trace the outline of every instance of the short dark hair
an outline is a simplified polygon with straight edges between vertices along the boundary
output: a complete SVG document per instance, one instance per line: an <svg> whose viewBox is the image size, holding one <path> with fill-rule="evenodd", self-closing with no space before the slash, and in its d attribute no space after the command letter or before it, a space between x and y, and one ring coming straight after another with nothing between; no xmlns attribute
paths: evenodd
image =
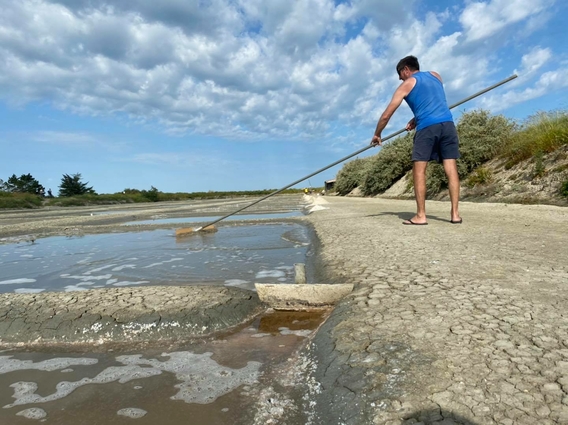
<svg viewBox="0 0 568 425"><path fill-rule="evenodd" d="M400 75L400 72L406 67L413 71L419 71L420 69L419 63L417 58L416 57L411 55L412 56L407 56L400 60L397 65L396 68L397 74Z"/></svg>

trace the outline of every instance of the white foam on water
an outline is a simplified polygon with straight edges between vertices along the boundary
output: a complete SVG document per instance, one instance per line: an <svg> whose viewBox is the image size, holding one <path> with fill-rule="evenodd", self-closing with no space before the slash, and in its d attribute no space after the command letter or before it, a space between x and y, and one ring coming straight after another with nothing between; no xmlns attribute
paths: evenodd
<svg viewBox="0 0 568 425"><path fill-rule="evenodd" d="M228 279L230 280L225 280L224 285L227 286L237 286L249 283L249 281L237 279Z"/></svg>
<svg viewBox="0 0 568 425"><path fill-rule="evenodd" d="M141 418L147 414L147 411L137 408L125 408L118 411L117 410L117 415L124 416L134 419L136 419Z"/></svg>
<svg viewBox="0 0 568 425"><path fill-rule="evenodd" d="M33 255L31 254L22 254L24 255L20 255L20 257L29 258L33 258Z"/></svg>
<svg viewBox="0 0 568 425"><path fill-rule="evenodd" d="M54 393L44 396L37 394L38 385L34 382L16 382L10 386L14 388L13 403L3 406L6 408L33 403L44 403L64 398L70 394L76 389L85 385L118 382L122 384L137 379L143 379L169 372L174 374L180 383L173 386L179 390L171 399L184 401L190 403L207 404L243 385L251 385L257 383L261 362L249 361L246 366L240 369L234 369L220 365L211 359L212 353L196 354L189 352L162 353L168 360L148 359L142 358L142 355L125 355L116 357L116 361L124 366L110 366L92 378L86 377L74 382L64 381L58 383ZM54 359L37 363L12 359L11 356L0 357L0 373L5 373L9 371L27 369L54 370L74 364L82 364L77 362L98 362L94 359Z"/></svg>
<svg viewBox="0 0 568 425"><path fill-rule="evenodd" d="M78 285L81 285L79 284L77 285L69 285L64 287L64 292L65 292L84 291L89 289Z"/></svg>
<svg viewBox="0 0 568 425"><path fill-rule="evenodd" d="M149 268L154 267L159 265L163 265L163 264L172 262L177 261L182 261L185 259L181 258L172 258L174 259L167 260L161 261L163 262L153 263L142 268Z"/></svg>
<svg viewBox="0 0 568 425"><path fill-rule="evenodd" d="M136 268L136 265L128 264L120 266L119 266L112 269L113 273L115 271L120 271L124 269L132 269Z"/></svg>
<svg viewBox="0 0 568 425"><path fill-rule="evenodd" d="M106 285L110 285L115 283L118 282L118 279L109 279L108 281L107 279Z"/></svg>
<svg viewBox="0 0 568 425"><path fill-rule="evenodd" d="M285 273L283 271L279 270L263 270L259 272L254 276L258 279L265 278L273 277L274 278L285 277Z"/></svg>
<svg viewBox="0 0 568 425"><path fill-rule="evenodd" d="M48 416L44 409L38 408L30 408L24 410L17 413L15 414L18 416L22 416L28 419L37 420L43 419Z"/></svg>
<svg viewBox="0 0 568 425"><path fill-rule="evenodd" d="M103 275L97 276L73 276L66 274L64 275L60 275L60 277L68 279L74 279L82 281L87 281L98 280L109 279L113 276L110 274Z"/></svg>
<svg viewBox="0 0 568 425"><path fill-rule="evenodd" d="M16 284L33 283L37 281L35 279L21 278L20 278L19 279L15 279L0 281L0 284Z"/></svg>
<svg viewBox="0 0 568 425"><path fill-rule="evenodd" d="M30 370L53 371L61 369L66 369L70 366L85 365L92 365L98 363L98 359L88 358L55 358L42 361L35 363L30 360L24 360L14 359L13 356L0 356L0 374L21 370Z"/></svg>
<svg viewBox="0 0 568 425"><path fill-rule="evenodd" d="M304 337L310 336L309 335L314 331L310 330L290 330L289 328L285 327L280 327L279 330L281 335L294 335Z"/></svg>
<svg viewBox="0 0 568 425"><path fill-rule="evenodd" d="M116 266L116 264L109 264L111 265L107 265L96 268L88 271L84 272L84 274L88 275L94 272L98 272L106 269L109 268Z"/></svg>
<svg viewBox="0 0 568 425"><path fill-rule="evenodd" d="M28 293L39 293L45 291L45 289L41 288L18 288L14 290L15 293L19 293L23 294Z"/></svg>
<svg viewBox="0 0 568 425"><path fill-rule="evenodd" d="M121 287L125 286L138 285L146 283L149 283L149 281L139 281L135 282L127 281L123 281L121 282L113 283L113 286Z"/></svg>

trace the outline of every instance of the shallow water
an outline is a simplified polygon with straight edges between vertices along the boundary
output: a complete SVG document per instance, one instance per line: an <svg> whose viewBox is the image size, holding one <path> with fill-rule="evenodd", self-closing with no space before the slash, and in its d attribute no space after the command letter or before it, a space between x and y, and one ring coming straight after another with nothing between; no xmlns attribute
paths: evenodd
<svg viewBox="0 0 568 425"><path fill-rule="evenodd" d="M158 217L148 220L133 221L129 222L123 224L125 225L162 224L185 223L210 223L223 216L200 216L196 217L163 218ZM225 221L246 220L277 219L303 216L302 212L298 211L290 211L292 212L278 213L256 214L239 214L225 218Z"/></svg>
<svg viewBox="0 0 568 425"><path fill-rule="evenodd" d="M272 312L264 315L245 327L214 340L203 341L189 346L148 347L143 350L120 350L104 353L32 352L0 352L0 414L0 424L29 424L32 419L63 425L124 424L193 424L252 424L252 411L262 387L271 384L270 369L277 364L284 363L302 342L323 320L328 312Z"/></svg>
<svg viewBox="0 0 568 425"><path fill-rule="evenodd" d="M72 291L114 286L203 284L237 286L254 290L254 282L277 283L292 283L294 279L294 263L306 263L310 242L308 230L305 226L294 223L271 223L269 224L220 226L217 233L200 233L181 239L175 239L174 229L83 236L79 237L52 237L39 239L34 242L0 245L0 292L11 292Z"/></svg>

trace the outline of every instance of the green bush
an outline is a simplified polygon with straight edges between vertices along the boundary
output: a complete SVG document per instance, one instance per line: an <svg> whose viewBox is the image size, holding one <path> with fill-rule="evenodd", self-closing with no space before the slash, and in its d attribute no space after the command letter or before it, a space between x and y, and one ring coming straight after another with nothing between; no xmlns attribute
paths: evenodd
<svg viewBox="0 0 568 425"><path fill-rule="evenodd" d="M462 115L457 125L457 130L460 142L460 150L461 158L457 160L457 166L460 179L466 179L471 172L479 167L487 161L494 158L503 148L513 135L517 125L509 119L501 115L493 116L486 110L475 110ZM427 174L427 196L432 196L447 188L447 179L441 165L429 163Z"/></svg>
<svg viewBox="0 0 568 425"><path fill-rule="evenodd" d="M568 180L567 180L561 185L560 194L563 196L568 198Z"/></svg>
<svg viewBox="0 0 568 425"><path fill-rule="evenodd" d="M362 184L366 173L370 158L357 158L357 159L347 162L338 173L336 179L335 188L336 194L345 195L349 193L354 189Z"/></svg>
<svg viewBox="0 0 568 425"><path fill-rule="evenodd" d="M482 110L477 110L463 114L458 123L457 128L460 141L460 151L461 157L459 161L463 164L460 170L460 177L463 178L472 171L487 161L494 158L512 138L517 126L514 122L502 115L491 116L488 111Z"/></svg>
<svg viewBox="0 0 568 425"><path fill-rule="evenodd" d="M362 180L362 191L365 196L370 196L382 193L390 187L395 182L406 174L412 167L412 160L411 162L413 139L413 134L407 133L405 136L397 138L391 142L384 145L378 154L370 158L365 168L365 173Z"/></svg>
<svg viewBox="0 0 568 425"><path fill-rule="evenodd" d="M549 153L568 143L568 111L553 111L551 112L540 112L528 118L518 131L509 139L502 149L501 156L507 159L506 168L510 168L522 161L535 156L538 152Z"/></svg>
<svg viewBox="0 0 568 425"><path fill-rule="evenodd" d="M26 193L11 193L0 191L0 209L9 209L32 208L39 208L42 204L42 199L38 196L32 194Z"/></svg>

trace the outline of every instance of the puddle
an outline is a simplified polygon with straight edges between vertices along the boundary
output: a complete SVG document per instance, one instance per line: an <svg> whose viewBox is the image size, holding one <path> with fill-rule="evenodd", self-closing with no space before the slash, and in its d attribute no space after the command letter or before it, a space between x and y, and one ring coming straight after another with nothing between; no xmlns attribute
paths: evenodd
<svg viewBox="0 0 568 425"><path fill-rule="evenodd" d="M113 425L126 423L171 425L184 423L207 424L251 424L253 408L263 385L271 384L270 369L286 361L309 335L315 330L329 313L321 312L273 312L265 314L236 332L183 347L149 347L140 352L124 350L104 353L34 352L20 352L12 351L0 353L0 423L29 424L31 420L67 425L104 423Z"/></svg>
<svg viewBox="0 0 568 425"><path fill-rule="evenodd" d="M199 217L162 218L158 218L147 220L134 221L125 223L122 225L131 225L158 224L191 223L206 223L215 221L223 216L201 216ZM283 213L249 214L238 214L227 218L223 221L249 220L272 219L278 219L296 217L303 215L301 211L294 211Z"/></svg>
<svg viewBox="0 0 568 425"><path fill-rule="evenodd" d="M308 227L295 223L270 223L244 226L221 226L217 233L201 233L182 239L175 238L173 229L93 235L78 237L52 237L39 239L34 242L0 245L0 292L35 293L45 291L73 291L104 287L140 285L171 285L202 284L235 286L254 290L254 282L267 283L294 283L294 263L306 263L309 256L310 241Z"/></svg>

